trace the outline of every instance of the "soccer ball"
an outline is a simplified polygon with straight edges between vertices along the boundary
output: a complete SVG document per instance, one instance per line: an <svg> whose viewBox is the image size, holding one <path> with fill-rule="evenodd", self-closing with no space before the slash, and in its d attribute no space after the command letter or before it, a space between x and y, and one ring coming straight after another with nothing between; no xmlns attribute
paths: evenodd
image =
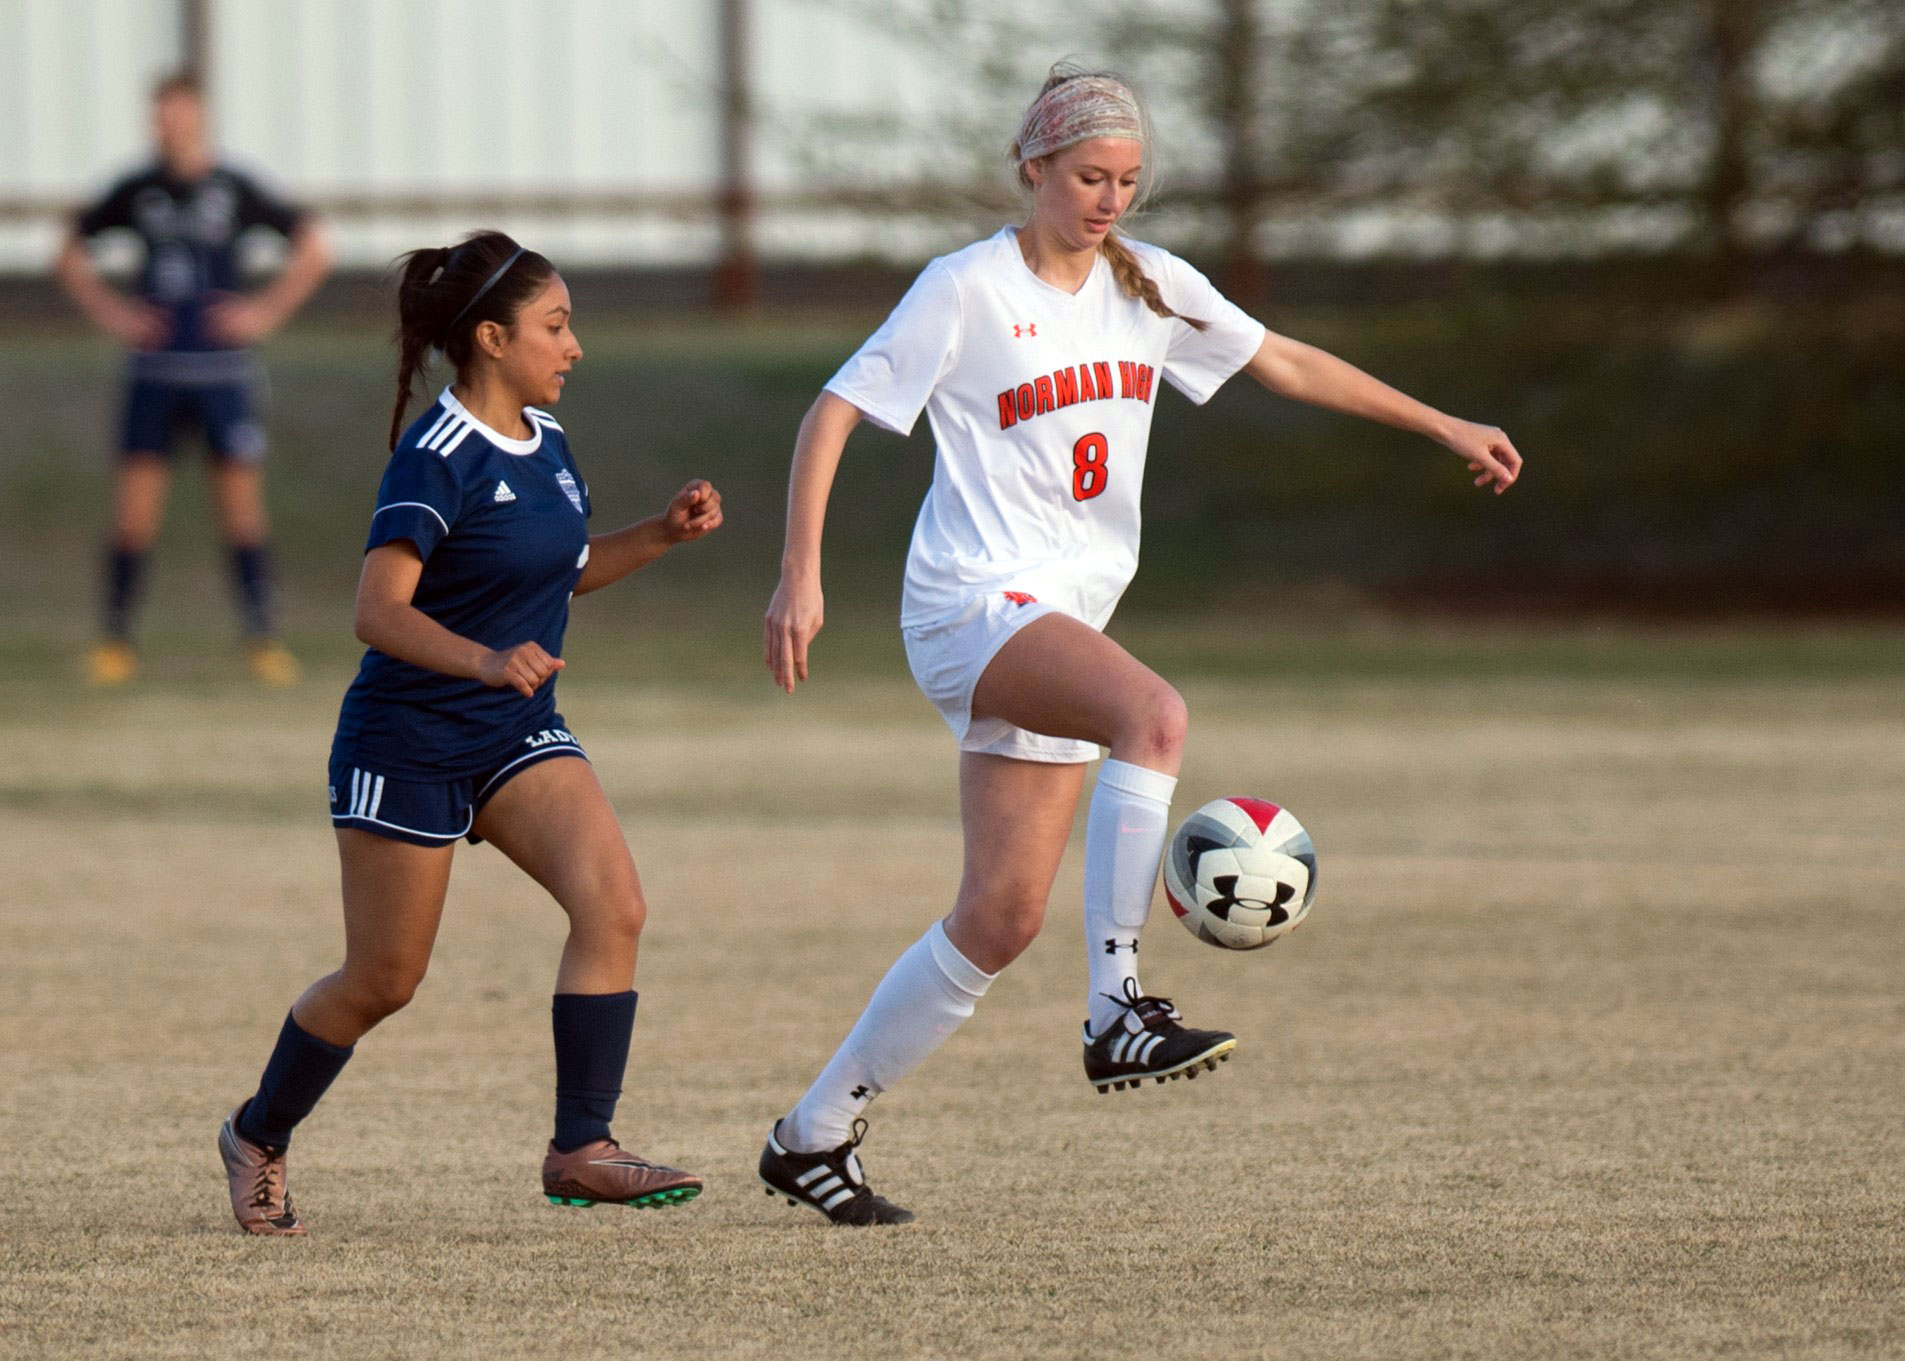
<svg viewBox="0 0 1905 1361"><path fill-rule="evenodd" d="M1303 922L1315 895L1316 860L1312 839L1292 814L1273 803L1251 797L1231 797L1210 802L1188 816L1173 835L1165 860L1163 876L1167 900L1184 927L1206 943L1229 949L1250 950L1268 946Z"/></svg>

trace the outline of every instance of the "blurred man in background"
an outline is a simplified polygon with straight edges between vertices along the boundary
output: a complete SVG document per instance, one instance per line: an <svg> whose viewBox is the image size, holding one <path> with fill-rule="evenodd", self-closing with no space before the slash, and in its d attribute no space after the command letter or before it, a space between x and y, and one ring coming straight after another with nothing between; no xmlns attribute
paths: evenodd
<svg viewBox="0 0 1905 1361"><path fill-rule="evenodd" d="M76 217L55 266L60 283L88 317L130 351L105 579L105 605L100 639L87 656L87 677L94 685L124 685L137 671L133 621L148 554L163 519L175 437L187 429L202 430L209 452L216 511L240 605L250 673L263 684L286 687L298 681L298 663L276 638L262 480L265 437L257 418L258 364L248 348L285 322L319 285L330 267L330 253L315 215L267 192L249 177L217 161L211 144L205 96L197 77L177 74L158 83L152 100L156 162L123 178ZM269 284L250 294L239 292L237 244L244 232L262 226L289 241L287 262ZM94 267L87 243L114 228L134 231L144 250L136 288L130 295L109 285Z"/></svg>

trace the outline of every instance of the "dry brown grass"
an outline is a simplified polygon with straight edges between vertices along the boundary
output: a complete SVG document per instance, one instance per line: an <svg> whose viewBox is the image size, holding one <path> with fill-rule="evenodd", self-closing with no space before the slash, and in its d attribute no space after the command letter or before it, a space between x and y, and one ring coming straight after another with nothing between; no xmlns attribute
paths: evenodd
<svg viewBox="0 0 1905 1361"><path fill-rule="evenodd" d="M548 1100L547 992L561 931L558 913L491 850L463 851L434 971L414 1006L374 1034L298 1141L293 1170L309 1241L251 1242L232 1231L212 1142L217 1120L251 1083L290 996L338 955L333 855L319 800L334 690L328 678L289 703L224 692L32 701L0 727L0 859L7 941L1 960L0 1354L12 1356L687 1357L1880 1357L1905 1352L1905 1073L1904 704L1894 683L1641 686L1585 681L1190 687L1195 733L1179 808L1231 791L1286 799L1316 832L1324 867L1314 923L1267 955L1226 956L1196 944L1162 913L1147 941L1147 981L1241 1038L1238 1057L1209 1080L1099 1098L1078 1074L1077 861L1064 872L1048 931L950 1046L878 1106L867 1158L879 1185L921 1214L909 1229L839 1232L760 1194L751 1167L767 1124L823 1061L889 960L945 905L958 866L950 751L936 719L898 683L826 686L794 702L578 687L565 705L624 814L653 905L624 1141L709 1176L702 1200L666 1213L552 1210L534 1183Z"/></svg>

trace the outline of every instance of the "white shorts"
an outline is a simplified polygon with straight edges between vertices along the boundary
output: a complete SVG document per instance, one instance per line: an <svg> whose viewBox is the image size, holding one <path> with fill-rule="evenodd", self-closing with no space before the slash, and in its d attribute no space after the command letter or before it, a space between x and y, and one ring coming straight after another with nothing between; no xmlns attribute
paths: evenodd
<svg viewBox="0 0 1905 1361"><path fill-rule="evenodd" d="M1014 601L998 591L973 599L956 614L922 627L901 627L906 653L915 681L950 727L962 750L1046 763L1082 763L1098 759L1101 751L1095 742L1036 734L996 718L972 718L971 701L979 679L997 652L1019 629L1056 608L1033 600Z"/></svg>

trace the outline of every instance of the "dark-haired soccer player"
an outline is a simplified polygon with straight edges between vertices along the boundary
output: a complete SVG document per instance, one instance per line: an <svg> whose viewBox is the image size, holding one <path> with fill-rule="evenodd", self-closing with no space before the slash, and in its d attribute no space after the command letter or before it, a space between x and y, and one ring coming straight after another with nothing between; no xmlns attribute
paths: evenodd
<svg viewBox="0 0 1905 1361"><path fill-rule="evenodd" d="M316 1104L364 1033L407 1003L424 975L445 900L455 842L488 840L550 892L570 918L553 1004L556 1075L555 1130L543 1164L543 1191L555 1203L663 1205L694 1198L701 1179L625 1153L609 1132L627 1060L637 996L632 987L645 907L635 867L617 820L579 743L554 705L570 597L606 586L722 523L720 496L705 480L690 481L659 514L607 535L588 534L589 494L561 427L549 413L581 351L570 325L570 293L548 260L494 231L407 255L399 291L399 364L390 458L373 514L356 604L357 635L370 646L343 703L329 766L331 809L342 865L346 958L294 1002L255 1095L232 1112L218 1136L237 1220L251 1234L303 1233L285 1184L285 1152L295 1126ZM436 349L456 368L455 382L405 430L412 384Z"/></svg>
<svg viewBox="0 0 1905 1361"><path fill-rule="evenodd" d="M314 215L272 195L247 175L219 162L212 151L204 93L192 76L173 76L157 85L152 105L156 162L118 181L103 197L78 214L56 264L57 278L88 317L128 347L130 356L108 560L102 638L87 657L88 677L96 685L121 685L134 676L133 616L146 559L164 514L174 436L186 427L201 430L209 446L215 502L241 604L251 672L263 684L290 685L298 679L298 665L275 638L261 469L265 440L256 413L257 364L247 347L267 336L294 313L329 271L329 252ZM92 266L86 243L114 228L135 232L145 252L135 296L108 286ZM254 227L278 232L291 242L286 265L268 285L250 295L238 292L237 242Z"/></svg>

